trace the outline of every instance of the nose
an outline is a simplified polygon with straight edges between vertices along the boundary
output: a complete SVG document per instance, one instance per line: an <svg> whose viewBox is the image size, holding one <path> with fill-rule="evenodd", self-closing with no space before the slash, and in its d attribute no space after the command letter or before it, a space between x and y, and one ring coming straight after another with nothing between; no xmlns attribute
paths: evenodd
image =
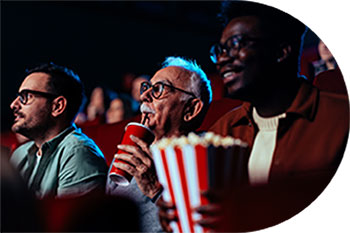
<svg viewBox="0 0 350 233"><path fill-rule="evenodd" d="M149 88L149 89L143 92L140 96L140 101L143 102L152 102L152 96L151 94L152 88Z"/></svg>
<svg viewBox="0 0 350 233"><path fill-rule="evenodd" d="M226 49L224 49L221 54L220 53L217 57L217 63L215 63L219 66L221 66L229 62L234 60L235 59L236 59L238 51L233 51L235 52L231 51L231 53Z"/></svg>
<svg viewBox="0 0 350 233"><path fill-rule="evenodd" d="M20 105L19 96L17 96L12 102L10 105L10 108L13 110L18 109Z"/></svg>

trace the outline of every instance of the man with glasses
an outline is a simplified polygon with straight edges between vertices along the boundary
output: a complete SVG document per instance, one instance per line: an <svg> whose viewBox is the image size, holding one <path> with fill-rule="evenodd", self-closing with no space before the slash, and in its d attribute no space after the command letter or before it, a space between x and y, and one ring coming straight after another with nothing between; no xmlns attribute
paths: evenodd
<svg viewBox="0 0 350 233"><path fill-rule="evenodd" d="M104 191L107 167L102 153L93 141L81 132L73 123L75 117L78 112L84 97L83 86L78 76L72 71L64 67L49 63L34 68L28 71L26 77L20 86L18 96L10 105L15 117L12 130L27 137L31 140L14 151L10 161L20 172L30 189L38 199L49 198L72 198L92 193Z"/></svg>
<svg viewBox="0 0 350 233"><path fill-rule="evenodd" d="M207 111L212 98L210 83L202 69L194 62L178 57L168 57L163 64L163 66L152 78L149 82L144 82L141 84L140 93L142 120L155 134L155 141L159 140L164 137L168 137L185 135L199 127ZM117 154L116 158L123 160L129 164L119 163L111 164L133 175L133 178L129 186L118 186L109 179L107 182L107 193L118 196L125 196L134 200L139 205L141 214L141 229L145 232L158 232L162 231L161 227L158 221L157 208L155 202L161 192L161 186L157 178L151 154L149 149L143 141L136 137L130 138L137 143L139 147L124 145L118 145L118 148L130 154Z"/></svg>
<svg viewBox="0 0 350 233"><path fill-rule="evenodd" d="M320 91L298 75L300 49L305 28L303 24L289 15L274 8L247 1L232 1L223 3L222 15L226 25L222 33L220 42L211 48L210 55L225 84L229 97L245 101L241 106L224 115L211 127L210 131L239 138L248 143L251 151L246 167L249 183L226 194L223 205L210 205L197 208L204 216L198 223L215 231L236 232L254 231L277 224L295 215L307 206L321 193L333 176L342 158L347 140L349 127L348 97ZM165 223L174 218L174 215L166 213L166 208L159 212ZM163 228L167 231L172 231L166 223ZM211 200L216 196L210 193ZM225 218L217 217L224 214Z"/></svg>

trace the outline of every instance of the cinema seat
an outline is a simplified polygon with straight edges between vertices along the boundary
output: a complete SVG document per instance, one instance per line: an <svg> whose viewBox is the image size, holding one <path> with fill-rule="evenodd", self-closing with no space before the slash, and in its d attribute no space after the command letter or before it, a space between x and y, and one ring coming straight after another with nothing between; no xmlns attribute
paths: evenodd
<svg viewBox="0 0 350 233"><path fill-rule="evenodd" d="M102 151L104 155L108 166L110 165L117 150L117 146L121 141L124 131L126 125L130 122L140 122L142 116L138 115L134 117L121 122L110 124L106 124L84 127L82 127L82 131L88 136L92 138Z"/></svg>

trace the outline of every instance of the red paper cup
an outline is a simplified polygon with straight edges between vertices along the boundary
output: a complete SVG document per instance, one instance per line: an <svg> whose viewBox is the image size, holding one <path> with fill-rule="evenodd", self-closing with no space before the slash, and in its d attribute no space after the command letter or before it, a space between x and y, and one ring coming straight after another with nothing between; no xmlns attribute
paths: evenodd
<svg viewBox="0 0 350 233"><path fill-rule="evenodd" d="M139 138L145 142L149 145L154 141L155 137L153 133L148 127L136 122L131 122L125 127L125 131L121 144L124 145L129 145L138 146L135 142L131 140L130 135L133 135ZM122 186L127 186L130 182L132 178L132 176L128 173L120 169L119 169L112 165L110 170L109 172L109 176L111 180ZM125 163L125 162L115 158L112 162L113 165L114 162L121 163ZM124 153L128 153L126 152L118 149L117 154Z"/></svg>

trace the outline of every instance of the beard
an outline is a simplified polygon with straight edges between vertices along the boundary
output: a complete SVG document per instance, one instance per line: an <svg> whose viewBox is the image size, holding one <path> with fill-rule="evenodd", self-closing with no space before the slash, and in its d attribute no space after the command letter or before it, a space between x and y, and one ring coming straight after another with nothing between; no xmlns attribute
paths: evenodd
<svg viewBox="0 0 350 233"><path fill-rule="evenodd" d="M32 140L34 140L38 138L41 138L45 136L47 131L49 130L52 125L51 121L49 121L45 120L45 121L38 122L37 124L33 125L32 126L25 123L21 124L17 124L15 123L11 128L13 132L18 133Z"/></svg>
<svg viewBox="0 0 350 233"><path fill-rule="evenodd" d="M44 109L40 111L36 115L31 117L19 112L17 112L17 114L20 118L12 125L11 130L16 133L18 133L32 140L45 137L46 133L54 124L54 122L49 113L46 109Z"/></svg>

